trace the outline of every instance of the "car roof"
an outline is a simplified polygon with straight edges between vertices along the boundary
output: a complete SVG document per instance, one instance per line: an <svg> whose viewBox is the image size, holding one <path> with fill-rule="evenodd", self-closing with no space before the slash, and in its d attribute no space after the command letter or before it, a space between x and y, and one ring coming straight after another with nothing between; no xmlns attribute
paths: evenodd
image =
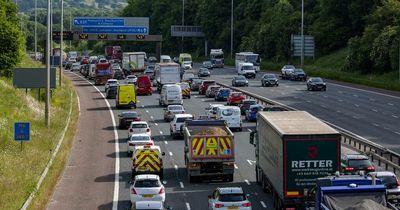
<svg viewBox="0 0 400 210"><path fill-rule="evenodd" d="M243 191L241 187L220 187L222 188L218 188L219 193L222 194L243 194Z"/></svg>
<svg viewBox="0 0 400 210"><path fill-rule="evenodd" d="M159 181L159 176L154 174L144 174L140 175L136 175L135 177L135 181L138 180L154 179L158 179Z"/></svg>
<svg viewBox="0 0 400 210"><path fill-rule="evenodd" d="M131 122L131 124L144 124L148 125L149 124L145 121L134 121L136 122Z"/></svg>
<svg viewBox="0 0 400 210"><path fill-rule="evenodd" d="M185 118L189 117L193 117L193 115L191 114L176 114L175 117L177 118L181 118L185 117Z"/></svg>
<svg viewBox="0 0 400 210"><path fill-rule="evenodd" d="M182 107L183 109L183 106L182 105L178 105L174 104L176 105L168 105L167 109L169 107Z"/></svg>
<svg viewBox="0 0 400 210"><path fill-rule="evenodd" d="M396 176L393 172L389 171L378 171L376 172L370 172L369 175L372 175L373 174L377 176L378 177L389 176L393 176L397 177Z"/></svg>
<svg viewBox="0 0 400 210"><path fill-rule="evenodd" d="M108 79L107 82L111 81L115 81L118 82L118 80L116 79Z"/></svg>
<svg viewBox="0 0 400 210"><path fill-rule="evenodd" d="M210 107L216 107L225 106L223 104L210 104Z"/></svg>
<svg viewBox="0 0 400 210"><path fill-rule="evenodd" d="M141 133L139 134L132 134L131 137L134 136L147 136L151 138L150 135L149 135L145 133Z"/></svg>
<svg viewBox="0 0 400 210"><path fill-rule="evenodd" d="M139 201L135 202L135 209L163 209L163 202L161 201Z"/></svg>
<svg viewBox="0 0 400 210"><path fill-rule="evenodd" d="M229 109L233 109L240 110L240 108L236 106L220 106L222 107L218 107L218 109L223 110Z"/></svg>
<svg viewBox="0 0 400 210"><path fill-rule="evenodd" d="M347 159L369 159L368 156L361 154L347 154L343 156L347 157Z"/></svg>

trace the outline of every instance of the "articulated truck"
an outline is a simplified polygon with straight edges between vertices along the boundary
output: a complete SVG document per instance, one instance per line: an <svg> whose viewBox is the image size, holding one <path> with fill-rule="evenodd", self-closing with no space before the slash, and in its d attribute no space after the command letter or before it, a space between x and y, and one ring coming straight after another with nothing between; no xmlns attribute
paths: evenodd
<svg viewBox="0 0 400 210"><path fill-rule="evenodd" d="M272 193L275 209L300 209L313 206L315 201L312 191L315 187L317 178L324 177L334 173L340 171L341 137L340 133L315 117L308 113L303 111L287 111L283 112L259 112L257 115L257 121L256 130L250 133L250 143L255 146L256 165L255 167L257 183L261 185L264 192L268 192Z"/></svg>

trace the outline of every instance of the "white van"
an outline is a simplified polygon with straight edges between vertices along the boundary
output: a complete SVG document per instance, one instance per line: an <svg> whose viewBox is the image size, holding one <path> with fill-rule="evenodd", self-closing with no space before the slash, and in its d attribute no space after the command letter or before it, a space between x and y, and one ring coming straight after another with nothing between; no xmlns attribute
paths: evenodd
<svg viewBox="0 0 400 210"><path fill-rule="evenodd" d="M217 108L216 115L216 119L221 120L225 120L227 124L230 129L237 129L240 131L242 131L242 127L241 112L239 107L235 106L221 106Z"/></svg>
<svg viewBox="0 0 400 210"><path fill-rule="evenodd" d="M161 55L160 58L160 63L171 63L172 61L171 57L168 55Z"/></svg>
<svg viewBox="0 0 400 210"><path fill-rule="evenodd" d="M243 75L247 78L251 78L249 77L255 78L256 76L256 71L254 65L252 63L248 63L242 62L244 63L239 63L237 67L237 71L238 75Z"/></svg>
<svg viewBox="0 0 400 210"><path fill-rule="evenodd" d="M166 84L168 85L163 85L161 91L159 102L159 105L166 106L174 104L183 105L182 92L182 91L180 86L175 84Z"/></svg>
<svg viewBox="0 0 400 210"><path fill-rule="evenodd" d="M89 64L90 66L89 65L89 70L88 75L89 79L94 79L95 78L95 74L96 64Z"/></svg>

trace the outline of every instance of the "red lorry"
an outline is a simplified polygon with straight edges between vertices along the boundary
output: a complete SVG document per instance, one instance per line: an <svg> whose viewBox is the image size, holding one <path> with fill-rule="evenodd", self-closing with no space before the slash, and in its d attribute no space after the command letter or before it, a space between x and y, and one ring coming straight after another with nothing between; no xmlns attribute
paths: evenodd
<svg viewBox="0 0 400 210"><path fill-rule="evenodd" d="M104 85L107 81L107 80L112 78L111 65L109 62L100 62L96 64L95 75L95 85Z"/></svg>
<svg viewBox="0 0 400 210"><path fill-rule="evenodd" d="M122 60L122 51L120 46L106 46L105 49L105 54L108 59L115 59Z"/></svg>

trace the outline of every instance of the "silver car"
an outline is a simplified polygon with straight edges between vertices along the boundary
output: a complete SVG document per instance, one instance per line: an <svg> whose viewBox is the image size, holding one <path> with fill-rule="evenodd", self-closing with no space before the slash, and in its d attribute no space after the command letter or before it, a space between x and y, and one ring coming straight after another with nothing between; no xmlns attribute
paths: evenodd
<svg viewBox="0 0 400 210"><path fill-rule="evenodd" d="M181 105L169 105L168 107L164 109L164 120L169 122L170 121L174 118L175 114L184 114L185 112L185 110L183 106Z"/></svg>
<svg viewBox="0 0 400 210"><path fill-rule="evenodd" d="M226 210L230 209L243 210L250 210L252 209L251 204L246 195L241 187L220 187L222 188L217 188L213 193L213 194L209 196L208 202L209 210Z"/></svg>

